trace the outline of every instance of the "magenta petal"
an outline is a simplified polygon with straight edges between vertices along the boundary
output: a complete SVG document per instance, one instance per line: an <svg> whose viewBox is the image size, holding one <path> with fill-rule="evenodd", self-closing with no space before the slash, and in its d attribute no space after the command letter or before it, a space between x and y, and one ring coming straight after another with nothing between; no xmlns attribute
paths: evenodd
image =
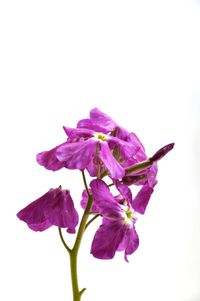
<svg viewBox="0 0 200 301"><path fill-rule="evenodd" d="M139 238L135 229L134 226L130 228L127 228L126 234L125 234L123 239L118 248L118 251L125 251L125 260L128 261L127 256L127 255L131 255L134 251L135 252L139 245Z"/></svg>
<svg viewBox="0 0 200 301"><path fill-rule="evenodd" d="M60 169L65 166L63 162L61 162L57 159L56 154L57 148L63 145L63 144L60 145L48 151L45 151L38 154L37 155L36 159L39 164L43 166L47 169L49 170L56 171Z"/></svg>
<svg viewBox="0 0 200 301"><path fill-rule="evenodd" d="M121 209L119 204L118 203L115 199L110 192L109 188L103 180L95 179L90 184L91 189L94 201L95 206L98 208L98 212L103 215L109 217L114 217L119 218L120 216Z"/></svg>
<svg viewBox="0 0 200 301"><path fill-rule="evenodd" d="M114 179L118 179L122 178L125 174L125 172L123 168L117 161L113 156L111 152L107 143L101 142L103 143L100 143L101 148L99 152L99 156L100 158L103 162L110 173L111 177Z"/></svg>
<svg viewBox="0 0 200 301"><path fill-rule="evenodd" d="M46 216L51 223L56 226L63 228L69 228L66 230L70 233L75 233L75 228L78 223L78 214L74 207L74 204L72 199L68 190L64 190L58 189L60 190L55 197L49 204L49 208L45 208L45 212Z"/></svg>
<svg viewBox="0 0 200 301"><path fill-rule="evenodd" d="M83 119L79 121L77 125L77 128L84 128L92 130L96 132L100 132L106 134L109 132L109 131L98 125L93 123L90 119Z"/></svg>
<svg viewBox="0 0 200 301"><path fill-rule="evenodd" d="M78 169L82 170L86 168L88 166L94 155L96 150L96 146L97 142L96 141L92 139L87 139L89 140L70 143L66 143L62 146L57 149L56 155L58 159L60 161L65 163L65 167L69 168L70 169Z"/></svg>
<svg viewBox="0 0 200 301"><path fill-rule="evenodd" d="M109 132L113 131L115 129L116 125L116 124L110 117L99 110L100 109L95 108L90 111L90 118L93 124L100 126L102 128L103 128Z"/></svg>
<svg viewBox="0 0 200 301"><path fill-rule="evenodd" d="M148 169L147 170L146 175L147 173L147 178L149 186L153 188L157 183L156 177L158 169L157 164L157 162L153 163L153 165Z"/></svg>
<svg viewBox="0 0 200 301"><path fill-rule="evenodd" d="M85 209L88 201L88 195L86 190L84 190L82 194L81 205L82 208ZM92 207L90 211L92 213L98 213L98 209L96 205L95 205L93 202ZM91 189L89 189L90 194L91 193Z"/></svg>
<svg viewBox="0 0 200 301"><path fill-rule="evenodd" d="M115 253L117 250L119 245L123 238L124 234L126 230L126 227L119 223L119 221L106 221L106 219L104 219L102 224L99 228L95 234L92 244L91 249L91 254L95 257L99 259L111 259L114 257Z"/></svg>
<svg viewBox="0 0 200 301"><path fill-rule="evenodd" d="M63 128L68 137L73 140L73 139L77 139L78 137L78 139L83 137L84 138L89 138L93 136L95 132L94 131L89 129L73 128L66 127L64 126Z"/></svg>
<svg viewBox="0 0 200 301"><path fill-rule="evenodd" d="M59 188L55 189L51 189L46 193L38 199L30 204L19 212L17 215L19 219L27 223L30 228L35 231L43 231L53 225L64 228L68 228L69 232L75 232L75 228L78 223L78 214L75 209L70 194L68 190L62 190Z"/></svg>
<svg viewBox="0 0 200 301"><path fill-rule="evenodd" d="M152 187L151 188L147 182L140 190L132 202L132 206L134 210L141 214L144 214L149 201L152 193L153 193L154 189Z"/></svg>
<svg viewBox="0 0 200 301"><path fill-rule="evenodd" d="M128 187L127 185L123 184L122 184L118 182L117 184L116 182L116 186L120 193L124 200L125 199L128 203L129 205L132 201L132 195L131 191Z"/></svg>

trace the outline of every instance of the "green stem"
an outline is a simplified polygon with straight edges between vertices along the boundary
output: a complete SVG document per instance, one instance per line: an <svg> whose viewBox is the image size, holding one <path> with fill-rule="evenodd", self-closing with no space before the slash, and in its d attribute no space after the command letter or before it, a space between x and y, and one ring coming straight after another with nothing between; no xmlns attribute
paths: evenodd
<svg viewBox="0 0 200 301"><path fill-rule="evenodd" d="M72 285L73 297L73 301L80 301L82 295L85 290L85 288L81 290L79 290L78 279L77 265L77 261L78 253L82 239L86 226L88 218L90 214L90 210L92 205L92 196L90 195L85 176L84 172L82 170L82 173L84 185L88 195L88 201L84 212L81 220L76 239L74 245L72 249L69 253L70 257L71 277Z"/></svg>
<svg viewBox="0 0 200 301"><path fill-rule="evenodd" d="M71 251L71 250L66 243L62 234L62 231L60 227L58 228L59 232L59 235L62 242L64 246L68 252L69 254Z"/></svg>
<svg viewBox="0 0 200 301"><path fill-rule="evenodd" d="M100 214L97 214L93 216L94 217L90 219L87 223L85 227L86 230L87 228L94 220L100 216Z"/></svg>

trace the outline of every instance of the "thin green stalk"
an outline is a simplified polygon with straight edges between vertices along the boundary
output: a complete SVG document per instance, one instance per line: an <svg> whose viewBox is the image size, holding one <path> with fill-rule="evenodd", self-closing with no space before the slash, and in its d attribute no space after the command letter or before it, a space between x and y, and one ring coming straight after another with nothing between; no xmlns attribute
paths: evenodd
<svg viewBox="0 0 200 301"><path fill-rule="evenodd" d="M92 205L92 196L90 195L84 171L82 171L82 174L84 185L88 195L88 201L84 212L79 227L74 245L70 253L70 257L71 277L72 285L73 297L73 301L80 301L82 295L85 290L85 288L81 290L79 288L78 281L77 262L78 253L83 236L86 226L88 218L90 214L90 210Z"/></svg>
<svg viewBox="0 0 200 301"><path fill-rule="evenodd" d="M64 239L64 237L63 237L61 228L59 226L58 231L59 229L59 235L62 242L64 246L68 252L69 254L71 251L71 250L68 246Z"/></svg>
<svg viewBox="0 0 200 301"><path fill-rule="evenodd" d="M85 231L87 228L94 220L100 216L100 214L97 214L93 216L94 217L90 219L87 223L85 227Z"/></svg>

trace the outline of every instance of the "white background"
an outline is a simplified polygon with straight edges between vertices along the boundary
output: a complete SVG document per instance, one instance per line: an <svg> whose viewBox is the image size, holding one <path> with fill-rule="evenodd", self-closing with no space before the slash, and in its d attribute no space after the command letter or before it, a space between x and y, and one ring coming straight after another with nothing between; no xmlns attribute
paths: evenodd
<svg viewBox="0 0 200 301"><path fill-rule="evenodd" d="M175 149L159 163L158 183L145 216L141 216L136 224L140 239L140 247L130 258L130 264L125 263L121 252L111 261L102 261L94 259L89 253L92 237L98 225L98 221L86 234L80 254L80 285L87 288L82 301L119 300L148 301L200 301L200 204L199 191L200 145L199 141L200 91L200 1L194 0L131 0L116 1L108 0L55 1L33 0L2 0L0 4L0 84L1 176L0 227L1 231L0 264L1 283L0 300L5 301L16 300L25 301L56 300L60 301L71 300L71 291L67 255L59 240L56 227L42 233L31 232L25 224L16 219L16 213L30 202L36 199L51 187L56 187L61 184L70 190L78 208L83 186L78 172L63 170L56 173L48 171L36 164L35 156L38 152L49 149L66 140L61 125L74 126L79 119L87 117L91 108L98 107L127 129L136 133L144 144L148 155L152 155L157 149L170 142L176 142Z"/></svg>

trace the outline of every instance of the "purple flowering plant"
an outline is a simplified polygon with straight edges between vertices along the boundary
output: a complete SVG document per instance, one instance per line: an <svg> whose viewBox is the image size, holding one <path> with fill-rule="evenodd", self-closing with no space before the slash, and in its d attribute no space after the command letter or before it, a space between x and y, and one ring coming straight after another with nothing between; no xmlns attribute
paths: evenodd
<svg viewBox="0 0 200 301"><path fill-rule="evenodd" d="M96 218L101 219L101 223L92 240L90 253L96 258L107 260L113 258L118 251L124 251L124 258L128 263L128 256L135 252L139 244L139 238L135 228L137 213L144 214L151 196L157 183L156 177L158 168L157 161L164 157L174 147L174 143L164 146L151 157L147 157L143 145L135 134L126 130L120 126L106 114L95 108L90 111L89 118L80 120L75 128L63 127L67 137L65 142L48 151L43 151L37 155L37 162L49 170L56 171L62 168L81 171L84 187L80 204L84 211L82 217L79 217L69 190L61 187L51 189L19 212L16 217L25 222L32 231L43 231L52 226L58 227L59 234L62 242L69 255L70 260L73 301L80 301L85 288L79 289L77 269L77 258L82 239L86 229ZM63 236L62 227L70 234L75 235L74 244L71 249ZM131 189L138 185L139 190L134 198L132 195ZM88 185L86 178L86 172L92 179Z"/></svg>

